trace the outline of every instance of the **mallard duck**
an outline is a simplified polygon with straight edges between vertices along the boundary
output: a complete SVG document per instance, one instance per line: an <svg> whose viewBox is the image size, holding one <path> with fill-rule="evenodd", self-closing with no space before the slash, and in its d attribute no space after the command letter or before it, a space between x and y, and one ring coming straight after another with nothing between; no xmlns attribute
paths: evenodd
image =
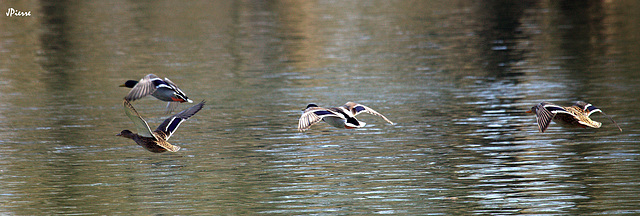
<svg viewBox="0 0 640 216"><path fill-rule="evenodd" d="M126 115L133 121L139 134L134 133L128 130L123 130L115 136L122 136L134 140L137 144L154 153L161 153L166 151L175 152L181 148L167 142L170 137L177 129L181 123L189 118L203 108L205 101L199 103L168 118L161 124L158 127L155 131L152 131L145 120L141 117L129 101L125 100L124 99L123 104Z"/></svg>
<svg viewBox="0 0 640 216"><path fill-rule="evenodd" d="M600 112L612 121L622 133L622 130L614 120L592 104L581 101L577 101L573 106L565 107L560 106L547 102L542 102L530 108L526 113L535 113L538 126L540 132L544 133L552 120L557 123L563 126L573 127L592 128L601 128L602 123L590 119L590 115L596 112Z"/></svg>
<svg viewBox="0 0 640 216"><path fill-rule="evenodd" d="M172 112L177 107L179 103L187 102L192 103L193 101L188 98L181 89L176 86L172 81L167 78L163 80L157 76L153 74L148 74L143 78L139 81L131 80L126 81L123 85L120 85L120 87L125 87L132 88L128 94L125 99L129 101L133 101L139 99L148 95L151 95L159 100L168 102L167 107L167 113Z"/></svg>
<svg viewBox="0 0 640 216"><path fill-rule="evenodd" d="M358 120L354 117L363 112L383 118L387 122L393 125L394 123L389 120L384 116L376 111L366 106L352 102L348 102L344 105L339 107L325 108L319 107L315 104L308 104L299 120L298 129L300 131L304 131L308 129L313 125L321 121L323 121L337 128L351 129L364 127L366 123Z"/></svg>

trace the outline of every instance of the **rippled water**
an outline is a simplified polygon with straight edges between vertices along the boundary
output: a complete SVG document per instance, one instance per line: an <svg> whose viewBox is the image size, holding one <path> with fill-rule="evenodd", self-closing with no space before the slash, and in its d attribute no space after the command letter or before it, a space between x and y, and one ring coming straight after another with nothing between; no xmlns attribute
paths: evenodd
<svg viewBox="0 0 640 216"><path fill-rule="evenodd" d="M112 1L42 2L0 2L0 10L11 8L32 13L32 17L0 17L0 167L0 213L22 215L72 214L76 215L205 214L386 214L427 215L518 214L603 215L640 213L639 117L635 111L640 87L638 5L636 1L478 1L232 1L144 2ZM149 73L171 78L195 101L207 100L205 108L183 124L170 142L183 148L177 153L154 154L114 134L135 127L124 114L120 101L129 89L116 87L129 79L138 79ZM604 127L596 130L563 128L553 123L545 134L538 132L534 117L523 112L543 100L567 106L578 100L590 101L615 119L624 130L621 134L603 115L593 115ZM376 116L358 115L368 126L358 130L340 130L321 122L302 134L295 129L302 110L309 102L328 107L341 105L354 100L379 111L397 124L392 126ZM165 120L164 104L148 97L133 104L153 128Z"/></svg>

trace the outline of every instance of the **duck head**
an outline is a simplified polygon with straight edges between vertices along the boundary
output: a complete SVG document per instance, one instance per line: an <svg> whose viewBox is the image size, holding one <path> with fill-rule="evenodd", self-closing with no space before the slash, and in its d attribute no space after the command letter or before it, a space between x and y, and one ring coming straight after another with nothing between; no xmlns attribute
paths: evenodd
<svg viewBox="0 0 640 216"><path fill-rule="evenodd" d="M139 82L135 80L128 80L123 84L118 87L123 87L132 88Z"/></svg>
<svg viewBox="0 0 640 216"><path fill-rule="evenodd" d="M531 107L531 109L526 111L526 113L536 113L537 107L538 106L535 106Z"/></svg>
<svg viewBox="0 0 640 216"><path fill-rule="evenodd" d="M315 104L311 103L307 105L306 108L302 109L302 111L303 111L309 108L314 107L319 107Z"/></svg>
<svg viewBox="0 0 640 216"><path fill-rule="evenodd" d="M116 134L116 136L120 136L128 138L133 138L135 134L129 130L122 130L120 133Z"/></svg>

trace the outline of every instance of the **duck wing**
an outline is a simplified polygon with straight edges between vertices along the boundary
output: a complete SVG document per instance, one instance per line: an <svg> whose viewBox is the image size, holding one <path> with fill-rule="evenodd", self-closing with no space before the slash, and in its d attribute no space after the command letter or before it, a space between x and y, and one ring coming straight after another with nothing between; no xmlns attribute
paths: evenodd
<svg viewBox="0 0 640 216"><path fill-rule="evenodd" d="M156 133L164 135L164 140L168 140L170 137L177 129L181 123L188 119L202 109L205 103L205 100L199 103L174 115L168 118L160 125L158 127L155 131Z"/></svg>
<svg viewBox="0 0 640 216"><path fill-rule="evenodd" d="M160 79L160 78L153 74L148 74L139 81L130 91L126 97L125 95L125 99L129 101L133 101L154 93L156 90L156 86L165 82Z"/></svg>
<svg viewBox="0 0 640 216"><path fill-rule="evenodd" d="M306 109L299 119L298 128L299 131L304 131L308 129L313 125L319 122L325 117L329 116L341 118L345 117L336 113L336 112L329 109L324 108L320 107L311 107Z"/></svg>
<svg viewBox="0 0 640 216"><path fill-rule="evenodd" d="M535 110L536 118L540 133L544 133L557 113L560 112L565 113L570 115L574 115L571 113L566 111L563 107L559 106L549 103L544 103L544 102L535 106Z"/></svg>
<svg viewBox="0 0 640 216"><path fill-rule="evenodd" d="M175 92L175 96L182 99L187 102L192 103L193 103L193 101L187 97L185 93L174 83L169 79L165 77L164 80L167 85L162 87L170 89ZM169 102L167 103L166 112L167 114L172 112L176 109L180 102L172 101L174 102Z"/></svg>
<svg viewBox="0 0 640 216"><path fill-rule="evenodd" d="M181 147L174 145L171 144L167 142L156 142L156 146L157 145L167 150L168 151L172 152L176 152L180 150L181 148Z"/></svg>
<svg viewBox="0 0 640 216"><path fill-rule="evenodd" d="M123 104L125 112L125 113L133 122L136 128L139 135L145 137L149 137L153 138L157 140L157 138L150 129L146 121L142 118L128 100L123 100Z"/></svg>
<svg viewBox="0 0 640 216"><path fill-rule="evenodd" d="M372 115L378 116L382 118L387 122L393 125L394 123L389 120L383 115L372 109L364 105L353 102L347 102L344 106L349 110L351 111L354 116L364 112Z"/></svg>
<svg viewBox="0 0 640 216"><path fill-rule="evenodd" d="M194 102L188 98L184 92L175 84L169 79L165 77L164 81L165 81L167 85L177 93L177 96L183 97L184 100L190 103Z"/></svg>
<svg viewBox="0 0 640 216"><path fill-rule="evenodd" d="M161 88L165 90L169 90L165 92L170 92L171 95L168 97L180 99L183 101L171 101L167 103L166 112L167 114L173 112L181 102L186 102L193 103L193 101L187 97L185 93L174 83L169 79L165 77L164 81L164 85L158 87Z"/></svg>

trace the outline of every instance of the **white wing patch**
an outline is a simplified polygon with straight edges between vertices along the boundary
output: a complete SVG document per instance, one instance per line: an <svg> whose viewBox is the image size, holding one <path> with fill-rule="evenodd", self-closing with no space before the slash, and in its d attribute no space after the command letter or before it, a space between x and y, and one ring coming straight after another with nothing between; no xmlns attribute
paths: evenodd
<svg viewBox="0 0 640 216"><path fill-rule="evenodd" d="M175 117L174 116L164 129L165 132L166 130L166 136L165 140L168 140L171 136L177 129L186 119L179 118ZM177 123L175 123L176 121L177 119Z"/></svg>

